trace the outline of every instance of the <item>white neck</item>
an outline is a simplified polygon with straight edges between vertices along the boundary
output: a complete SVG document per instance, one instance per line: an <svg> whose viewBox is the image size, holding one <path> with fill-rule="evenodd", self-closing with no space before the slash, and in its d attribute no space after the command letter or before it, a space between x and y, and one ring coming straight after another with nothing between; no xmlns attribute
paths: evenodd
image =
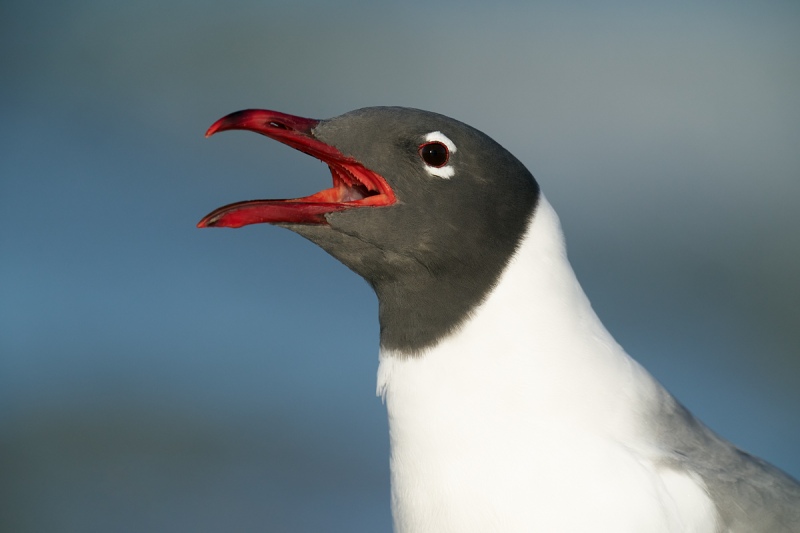
<svg viewBox="0 0 800 533"><path fill-rule="evenodd" d="M703 491L697 481L684 475L657 469L658 451L650 441L642 420L663 390L611 337L592 309L569 264L557 215L542 196L522 243L494 289L461 328L422 355L412 357L382 350L377 391L385 398L390 427L393 510L397 532L574 531L700 531L713 526L713 513L697 511L674 494ZM685 522L698 516L708 518L693 530ZM665 513L668 519L656 525L648 521Z"/></svg>

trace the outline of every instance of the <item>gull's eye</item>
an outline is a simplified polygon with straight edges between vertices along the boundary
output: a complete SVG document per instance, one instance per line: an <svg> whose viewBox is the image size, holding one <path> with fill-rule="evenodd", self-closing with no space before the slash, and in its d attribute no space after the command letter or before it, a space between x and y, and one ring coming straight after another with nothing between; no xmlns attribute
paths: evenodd
<svg viewBox="0 0 800 533"><path fill-rule="evenodd" d="M449 159L449 151L446 145L440 142L428 142L419 147L419 152L420 156L426 164L432 167L440 168L446 165Z"/></svg>
<svg viewBox="0 0 800 533"><path fill-rule="evenodd" d="M457 153L457 148L453 141L440 131L432 131L423 136L421 140L423 141L418 150L419 155L426 165L424 169L428 175L437 177L443 179L451 179L455 174L454 161L452 155Z"/></svg>

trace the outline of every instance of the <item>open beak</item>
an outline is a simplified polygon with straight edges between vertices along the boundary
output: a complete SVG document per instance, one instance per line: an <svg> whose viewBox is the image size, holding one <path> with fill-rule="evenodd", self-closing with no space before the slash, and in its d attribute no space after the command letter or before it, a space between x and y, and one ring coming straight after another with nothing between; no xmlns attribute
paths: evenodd
<svg viewBox="0 0 800 533"><path fill-rule="evenodd" d="M326 224L325 214L361 207L378 207L392 205L396 200L394 193L385 179L353 158L342 154L337 148L315 139L313 131L320 121L313 119L298 117L274 111L251 109L232 113L216 121L206 132L206 137L221 131L238 129L253 131L274 139L325 162L330 169L333 181L332 187L302 198L288 199L254 200L239 202L220 207L207 215L196 225L200 228L211 227L227 227L236 228L251 224L267 223Z"/></svg>

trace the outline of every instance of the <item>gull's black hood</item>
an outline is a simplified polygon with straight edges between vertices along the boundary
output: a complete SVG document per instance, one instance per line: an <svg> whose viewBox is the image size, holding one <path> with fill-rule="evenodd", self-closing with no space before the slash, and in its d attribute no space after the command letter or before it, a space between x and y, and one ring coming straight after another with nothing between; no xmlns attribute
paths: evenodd
<svg viewBox="0 0 800 533"><path fill-rule="evenodd" d="M357 110L328 120L308 119L271 111L250 110L233 113L214 123L206 135L235 128L258 132L322 160L330 167L334 186L309 196L290 200L253 200L223 206L203 218L197 227L238 227L255 223L270 223L286 227L315 242L372 284L380 300L381 345L410 354L433 345L459 325L492 288L515 251L533 215L540 191L532 175L514 156L486 135L463 123L438 114L409 108L377 107Z"/></svg>

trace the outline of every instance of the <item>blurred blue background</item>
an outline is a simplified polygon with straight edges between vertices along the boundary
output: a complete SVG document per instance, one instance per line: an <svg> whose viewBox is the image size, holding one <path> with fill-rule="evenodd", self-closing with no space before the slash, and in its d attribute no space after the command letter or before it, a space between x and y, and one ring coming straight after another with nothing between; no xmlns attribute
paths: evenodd
<svg viewBox="0 0 800 533"><path fill-rule="evenodd" d="M377 353L377 303L367 284L303 238L277 228L256 225L236 231L194 229L198 219L216 206L243 199L305 195L328 185L330 175L321 163L254 134L235 132L204 140L204 130L222 114L257 106L321 119L369 105L402 105L434 110L473 124L513 151L531 170L562 217L573 264L599 314L624 346L702 419L733 442L800 477L800 98L800 5L796 2L545 2L337 3L161 1L2 2L0 12L0 531L19 532L153 531L312 532L391 531L385 410L374 394Z"/></svg>

